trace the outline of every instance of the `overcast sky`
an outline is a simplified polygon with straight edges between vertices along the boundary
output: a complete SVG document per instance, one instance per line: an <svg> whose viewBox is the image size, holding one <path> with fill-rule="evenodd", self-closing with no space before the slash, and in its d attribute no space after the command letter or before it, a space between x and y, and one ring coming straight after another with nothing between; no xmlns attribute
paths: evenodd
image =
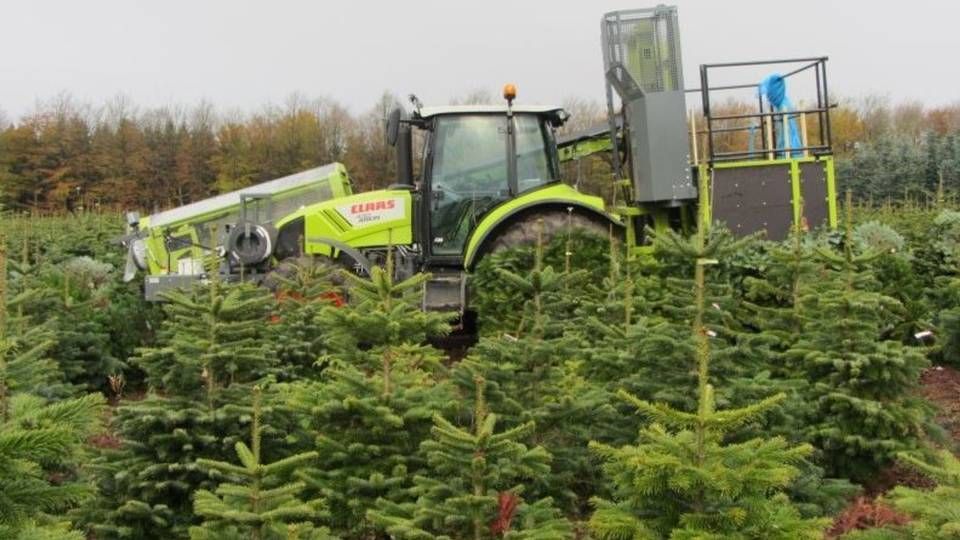
<svg viewBox="0 0 960 540"><path fill-rule="evenodd" d="M368 109L385 89L403 96L415 91L426 104L438 104L480 88L496 92L505 81L517 82L522 103L555 103L569 97L603 99L599 20L606 11L656 5L642 0L421 0L377 1L113 0L0 0L0 107L12 120L31 110L36 102L66 91L81 100L98 103L121 93L139 105L192 104L204 98L223 109L255 110L269 102L281 102L292 92L333 98L356 112ZM960 101L960 73L953 58L960 49L960 3L952 0L915 0L908 2L817 0L782 2L774 0L678 0L687 87L697 87L700 63L780 57L828 55L832 91L847 96L887 94L895 101L918 100L935 105Z"/></svg>

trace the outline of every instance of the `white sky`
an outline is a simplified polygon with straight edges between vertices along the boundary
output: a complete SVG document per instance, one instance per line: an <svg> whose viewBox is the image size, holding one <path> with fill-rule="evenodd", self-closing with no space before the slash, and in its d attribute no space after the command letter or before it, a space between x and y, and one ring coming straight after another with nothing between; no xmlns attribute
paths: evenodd
<svg viewBox="0 0 960 540"><path fill-rule="evenodd" d="M657 0L471 0L324 1L170 0L0 0L0 108L11 120L31 110L38 99L48 99L64 91L81 100L98 103L122 93L138 105L193 104L205 98L221 109L255 110L268 102L281 102L293 92L333 98L356 112L368 109L385 89L403 96L415 91L426 104L438 104L480 88L496 93L504 81L517 82L520 103L555 103L569 97L603 100L599 21L610 10L654 6ZM848 96L887 94L895 101L918 100L935 105L960 101L960 74L952 57L960 51L960 1L915 0L908 2L833 0L678 0L687 87L697 87L699 63L782 57L828 55L831 91Z"/></svg>

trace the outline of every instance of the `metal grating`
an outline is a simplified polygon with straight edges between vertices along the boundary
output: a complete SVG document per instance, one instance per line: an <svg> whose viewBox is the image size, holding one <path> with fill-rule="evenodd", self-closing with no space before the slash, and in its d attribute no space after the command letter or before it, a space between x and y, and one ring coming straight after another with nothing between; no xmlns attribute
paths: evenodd
<svg viewBox="0 0 960 540"><path fill-rule="evenodd" d="M622 65L645 93L683 90L682 64L677 13L677 7L660 5L654 8L611 12L603 16L602 27L605 73Z"/></svg>

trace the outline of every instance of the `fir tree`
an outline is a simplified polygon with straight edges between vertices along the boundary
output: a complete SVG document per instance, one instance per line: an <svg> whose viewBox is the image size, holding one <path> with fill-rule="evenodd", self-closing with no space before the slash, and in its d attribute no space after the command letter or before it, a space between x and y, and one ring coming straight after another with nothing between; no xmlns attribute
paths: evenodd
<svg viewBox="0 0 960 540"><path fill-rule="evenodd" d="M500 412L497 419L507 429L532 422L536 427L524 442L552 449L551 474L536 478L526 486L526 494L536 497L550 496L570 514L576 515L585 513L588 499L595 494L599 470L586 445L590 440L621 441L627 435L621 417L611 403L613 399L603 386L586 379L582 360L578 358L575 340L569 338L539 339L531 337L482 337L472 350L469 357L454 369L454 380L462 395L458 415L469 419L475 405L474 398L479 389L475 386L475 377L481 376L486 388L495 385L495 391L485 391Z"/></svg>
<svg viewBox="0 0 960 540"><path fill-rule="evenodd" d="M0 518L0 538L17 538L26 530L33 530L33 534L39 535L46 530L50 535L58 528L63 528L62 517L64 512L93 494L87 484L77 478L77 469L83 457L82 444L99 429L104 400L99 394L91 394L80 398L68 399L48 404L41 398L27 394L19 394L8 398L7 416L0 423Z"/></svg>
<svg viewBox="0 0 960 540"><path fill-rule="evenodd" d="M525 307L530 308L530 271L538 264L536 260L539 253L541 271L555 278L574 272L579 276L575 279L567 278L559 283L560 287L549 286L542 297L546 304L545 310L552 320L571 318L588 285L598 283L608 274L607 261L604 255L608 248L607 240L589 231L570 227L563 234L555 235L549 243L541 242L542 248L523 246L497 251L482 258L469 278L471 305L477 312L479 332L483 335L517 334L518 327L530 328L532 319L523 317ZM516 285L504 277L503 271L519 276L521 281Z"/></svg>
<svg viewBox="0 0 960 540"><path fill-rule="evenodd" d="M27 329L28 321L11 313L11 306L16 312L24 293L9 303L5 239L0 236L0 537L9 538L59 536L64 538L76 536L60 516L92 493L77 477L83 443L100 428L100 416L105 401L97 394L50 403L39 394L57 380L59 373L53 363L44 357L52 342L44 326Z"/></svg>
<svg viewBox="0 0 960 540"><path fill-rule="evenodd" d="M744 278L745 298L736 314L746 327L737 335L744 355L766 360L761 365L753 363L760 370L753 381L754 386L764 383L787 395L781 406L767 414L764 422L751 431L783 436L794 442L805 442L804 430L815 404L808 401L808 384L803 372L789 362L786 354L802 336L809 318L804 312L802 298L815 287L820 268L813 243L799 222L785 243L766 243L763 248L767 258L761 274ZM798 464L801 473L786 491L804 516L830 515L838 512L859 489L845 479L824 478L824 469L811 460Z"/></svg>
<svg viewBox="0 0 960 540"><path fill-rule="evenodd" d="M907 526L906 537L917 540L956 539L960 538L960 460L950 452L945 450L938 453L938 463L928 463L906 454L900 454L900 458L937 482L937 486L931 490L922 490L900 486L896 487L887 497L897 509L911 515L913 519Z"/></svg>
<svg viewBox="0 0 960 540"><path fill-rule="evenodd" d="M329 354L334 355L356 366L377 369L381 366L383 354L392 346L403 343L412 344L424 343L431 337L444 335L449 332L452 313L424 312L420 307L423 283L430 278L430 274L417 274L398 283L394 278L392 249L388 252L386 266L372 268L369 279L347 272L342 272L350 299L349 304L340 308L335 306L322 310L315 321L327 330L326 344Z"/></svg>
<svg viewBox="0 0 960 540"><path fill-rule="evenodd" d="M935 219L930 234L935 235L936 240L930 250L928 257L934 273L931 300L936 309L935 320L940 338L938 342L938 356L940 361L953 365L960 363L960 212L947 210L940 213Z"/></svg>
<svg viewBox="0 0 960 540"><path fill-rule="evenodd" d="M724 437L766 413L785 397L780 394L738 409L717 410L713 387L709 382L711 330L706 323L707 284L706 267L736 248L737 244L712 238L708 243L702 224L693 241L687 241L671 231L657 240L661 246L694 263L694 297L690 330L692 335L694 368L697 375L697 407L694 412L685 412L662 403L652 403L621 391L620 395L653 423L641 431L639 444L616 447L595 443L590 444L604 461L604 471L613 485L613 500L595 499L597 509L589 523L594 536L602 539L635 538L819 538L826 524L822 521L804 519L782 491L798 473L796 464L812 451L809 446L790 447L783 438L755 439L733 444L725 443Z"/></svg>
<svg viewBox="0 0 960 540"><path fill-rule="evenodd" d="M596 318L587 318L580 332L592 332L596 337L588 352L593 379L607 384L610 391L622 387L640 398L669 404L675 407L689 410L697 408L697 372L690 362L696 350L696 339L689 331L696 314L694 296L697 290L691 272L680 265L689 248L680 237L661 235L656 237L654 247L659 263L655 274L634 274L626 284L634 297L641 296L628 303L626 294L621 294L621 307L613 306L607 311L630 313L630 326L625 316L606 324ZM712 373L718 384L717 400L721 407L741 405L773 392L769 380L765 375L767 359L748 348L742 330L737 326L733 316L738 306L734 290L728 283L707 283L702 291L706 307L702 316L711 340ZM736 240L725 230L715 228L710 230L707 257L712 257L714 252L736 254L752 242L752 238Z"/></svg>
<svg viewBox="0 0 960 540"><path fill-rule="evenodd" d="M203 524L190 528L190 537L199 540L211 539L246 538L258 540L295 538L306 540L331 538L325 529L314 527L323 514L323 499L303 501L298 496L305 486L302 482L287 481L294 470L315 460L319 455L315 452L298 453L266 465L261 460L261 389L255 386L254 391L250 446L241 441L236 442L235 451L241 465L216 460L200 459L196 462L201 468L217 471L230 480L219 484L213 492L203 489L194 492L194 512L203 519Z"/></svg>
<svg viewBox="0 0 960 540"><path fill-rule="evenodd" d="M324 308L331 305L343 306L342 279L338 277L336 267L311 259L285 263L271 275L270 284L277 298L276 307L271 317L270 342L279 362L285 368L280 375L283 379L315 378L325 365L326 346L323 325L317 324L316 319Z"/></svg>
<svg viewBox="0 0 960 540"><path fill-rule="evenodd" d="M473 382L479 374L487 387L496 384L496 396L492 396L502 425L508 429L532 421L536 427L526 443L553 448L552 473L527 484L527 494L534 497L550 496L570 514L577 515L584 513L589 499L595 492L599 470L586 445L591 440L612 441L623 431L617 412L611 405L612 398L603 386L587 379L587 363L582 359L583 337L580 333L561 334L574 312L570 307L580 302L590 302L590 296L604 294L594 287L583 287L578 284L586 272L574 269L571 261L565 261L564 273L548 279L549 287L541 290L536 287L548 273L543 264L543 245L539 239L534 249L532 270L509 273L515 283L524 284L530 296L519 297L530 309L530 328L518 332L484 336L471 350L469 359L455 369L454 379L461 390L460 417L471 415L471 397L477 394ZM615 242L611 241L612 250L617 250Z"/></svg>
<svg viewBox="0 0 960 540"><path fill-rule="evenodd" d="M369 511L369 518L395 538L424 540L429 539L453 540L458 539L564 539L572 536L569 524L558 516L549 498L530 503L523 502L523 481L549 473L549 454L541 447L530 448L519 442L535 430L532 422L501 432L496 432L497 416L487 411L483 395L483 380L476 382L477 393L472 428L468 430L456 426L437 414L434 418L433 437L422 444L429 466L429 472L416 476L413 491L417 498L415 502L398 504L387 500L378 500L378 509Z"/></svg>
<svg viewBox="0 0 960 540"><path fill-rule="evenodd" d="M321 381L292 384L284 389L290 408L305 420L314 447L319 453L316 467L306 467L296 473L312 493L318 493L328 500L334 529L365 538L373 529L365 515L378 498L399 502L410 500L408 492L413 476L424 467L424 459L418 450L420 443L428 437L433 415L449 411L455 401L449 386L441 382L443 374L440 351L421 343L425 338L448 330L449 315L420 312L418 293L423 278L418 276L404 283L394 284L387 269L374 268L372 282L354 282L349 305L326 307L321 318L327 323L323 332L335 338L328 357L330 363ZM368 348L358 351L343 350L344 343ZM364 328L360 338L354 335L357 327Z"/></svg>
<svg viewBox="0 0 960 540"><path fill-rule="evenodd" d="M127 365L115 356L109 324L108 311L111 301L110 295L113 291L111 278L115 279L112 266L86 257L77 257L64 262L56 268L48 268L41 274L42 284L51 291L45 311L56 318L58 341L53 353L69 381L75 385L92 390L105 390L106 378L109 374L122 373L127 369Z"/></svg>
<svg viewBox="0 0 960 540"><path fill-rule="evenodd" d="M147 384L154 388L163 389L182 397L204 398L212 403L219 391L234 382L250 382L269 373L273 363L265 340L267 319L272 303L269 293L261 288L246 284L233 285L214 279L209 285L196 288L191 292L171 291L164 294L169 302L165 307L167 318L159 339L161 346L141 349L133 362L145 372Z"/></svg>
<svg viewBox="0 0 960 540"><path fill-rule="evenodd" d="M47 321L38 324L29 314L33 305L43 296L43 290L33 287L26 279L8 279L8 260L6 256L4 240L0 236L0 417L5 418L9 407L8 400L15 392L23 392L50 398L67 396L71 390L63 381L64 377L57 364L50 357L50 352L56 347L57 341L51 322Z"/></svg>
<svg viewBox="0 0 960 540"><path fill-rule="evenodd" d="M849 216L841 255L822 248L817 251L825 266L815 286L804 292L799 299L806 318L803 332L787 353L787 357L810 383L804 397L813 406L806 421L805 436L823 453L827 470L830 475L862 480L893 459L897 452L908 451L917 447L928 413L921 399L915 395L920 373L927 363L922 354L892 339L890 333L900 305L896 300L871 290L873 283L871 273L864 265L877 256L876 251L855 255Z"/></svg>
<svg viewBox="0 0 960 540"><path fill-rule="evenodd" d="M197 489L211 489L218 478L215 473L207 474L197 463L198 458L222 460L232 454L234 444L244 436L243 426L250 421L249 394L251 387L277 369L265 343L267 320L272 300L270 293L247 284L227 284L216 280L187 292L170 293L164 324L156 347L143 348L133 362L144 370L151 391L144 400L124 402L114 413L113 428L118 443L104 448L96 463L100 500L83 516L92 532L103 538L166 538L186 535L187 528L196 522L188 496ZM272 445L285 430L273 425L272 419L261 428L264 439Z"/></svg>

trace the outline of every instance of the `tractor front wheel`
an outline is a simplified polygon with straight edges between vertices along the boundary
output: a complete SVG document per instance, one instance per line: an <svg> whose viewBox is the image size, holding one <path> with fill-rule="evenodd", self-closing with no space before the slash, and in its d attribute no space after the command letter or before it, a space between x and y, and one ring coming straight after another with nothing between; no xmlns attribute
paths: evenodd
<svg viewBox="0 0 960 540"><path fill-rule="evenodd" d="M494 238L486 252L488 254L516 247L536 244L541 221L542 219L543 243L548 244L556 237L564 234L573 229L581 229L606 238L613 226L613 234L619 237L622 233L619 227L588 216L581 213L568 213L557 211L531 213L510 225Z"/></svg>
<svg viewBox="0 0 960 540"><path fill-rule="evenodd" d="M318 256L301 256L299 257L289 257L279 262L264 280L264 285L279 297L291 297L299 299L312 299L321 298L331 301L339 306L346 302L347 295L345 279L341 273L347 269L336 261L326 257Z"/></svg>

